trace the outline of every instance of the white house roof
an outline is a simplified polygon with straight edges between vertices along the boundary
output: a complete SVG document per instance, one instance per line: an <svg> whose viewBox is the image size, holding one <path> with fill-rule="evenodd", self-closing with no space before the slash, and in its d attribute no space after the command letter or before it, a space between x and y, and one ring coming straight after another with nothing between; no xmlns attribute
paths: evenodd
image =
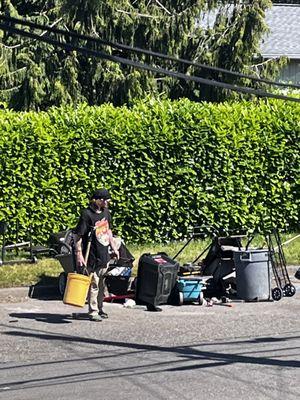
<svg viewBox="0 0 300 400"><path fill-rule="evenodd" d="M281 56L286 56L292 59L300 59L300 5L275 4L272 8L266 11L266 22L269 27L270 31L263 40L261 46L261 53L264 58L271 58Z"/></svg>
<svg viewBox="0 0 300 400"><path fill-rule="evenodd" d="M266 22L269 28L269 33L265 34L260 46L261 53L264 58L273 58L281 56L286 56L292 59L300 59L300 4L273 4L273 6L266 10ZM213 10L205 13L201 13L198 22L202 27L207 28L214 26L217 10ZM233 7L228 7L228 11L230 11Z"/></svg>

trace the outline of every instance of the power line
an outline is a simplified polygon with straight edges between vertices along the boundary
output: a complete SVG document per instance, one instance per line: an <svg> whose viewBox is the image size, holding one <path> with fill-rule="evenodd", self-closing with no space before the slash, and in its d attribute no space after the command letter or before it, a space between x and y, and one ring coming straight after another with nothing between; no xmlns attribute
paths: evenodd
<svg viewBox="0 0 300 400"><path fill-rule="evenodd" d="M63 43L49 37L39 35L12 27L6 24L0 23L0 29L12 33L39 41L48 43L55 46L60 47L68 51L76 51L87 56L91 56L130 66L155 73L157 73L179 79L196 82L202 84L218 87L237 92L256 95L257 96L291 101L296 102L300 102L300 98L295 98L277 94L262 91L250 88L238 86L217 81L184 74L179 72L175 72L165 69L157 67L153 67L147 64L130 60L120 57L108 54L101 51L97 51L65 43Z"/></svg>
<svg viewBox="0 0 300 400"><path fill-rule="evenodd" d="M101 39L86 35L81 34L76 32L72 32L25 20L3 15L0 15L0 19L11 22L43 30L46 30L50 32L72 37L109 46L118 49L152 56L167 60L176 62L212 71L226 73L226 74L243 78L280 87L287 87L300 89L300 85L283 83L270 80L232 71L222 68L205 65L188 60L144 49L138 47L134 47Z"/></svg>

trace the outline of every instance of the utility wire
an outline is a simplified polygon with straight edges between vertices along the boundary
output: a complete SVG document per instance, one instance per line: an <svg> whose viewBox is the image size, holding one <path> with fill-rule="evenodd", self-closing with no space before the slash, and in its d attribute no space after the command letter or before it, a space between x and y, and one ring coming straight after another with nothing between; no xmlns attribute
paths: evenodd
<svg viewBox="0 0 300 400"><path fill-rule="evenodd" d="M109 46L118 49L152 56L167 60L176 62L208 70L225 73L229 75L235 76L280 87L288 87L298 89L300 89L300 85L277 82L270 80L228 70L227 69L210 66L198 63L188 60L144 49L138 47L134 47L97 38L90 36L64 30L45 25L8 16L0 15L0 19L11 22L43 30L76 38Z"/></svg>
<svg viewBox="0 0 300 400"><path fill-rule="evenodd" d="M255 95L261 97L273 98L278 99L296 102L300 102L300 98L295 98L254 89L250 88L237 86L213 80L210 80L169 70L157 67L153 67L147 64L130 60L116 56L110 55L101 51L97 51L65 43L60 42L49 37L39 35L12 27L6 24L0 23L0 29L12 33L39 41L48 43L55 46L60 47L68 51L76 51L87 56L92 56L118 63L131 66L140 69L173 77L174 78L182 79L187 81L191 81L211 86L214 86L238 92Z"/></svg>

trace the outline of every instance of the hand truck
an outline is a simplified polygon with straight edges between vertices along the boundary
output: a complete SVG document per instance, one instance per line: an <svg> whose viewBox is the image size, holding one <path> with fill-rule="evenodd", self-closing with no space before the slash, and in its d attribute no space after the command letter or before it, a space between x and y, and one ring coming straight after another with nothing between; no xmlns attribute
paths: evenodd
<svg viewBox="0 0 300 400"><path fill-rule="evenodd" d="M284 296L287 297L291 297L295 295L296 289L294 285L292 285L288 274L286 261L282 247L282 242L278 230L273 230L273 232L266 234L266 241L268 246L273 275L276 283L276 287L272 289L272 296L273 300L278 301Z"/></svg>

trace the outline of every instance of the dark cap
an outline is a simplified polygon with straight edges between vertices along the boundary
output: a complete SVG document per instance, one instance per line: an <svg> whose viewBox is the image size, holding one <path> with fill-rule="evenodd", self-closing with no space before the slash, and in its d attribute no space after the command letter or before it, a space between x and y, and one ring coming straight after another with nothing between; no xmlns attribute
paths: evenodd
<svg viewBox="0 0 300 400"><path fill-rule="evenodd" d="M91 199L102 199L107 200L111 198L110 194L108 190L104 188L99 189L95 190L91 197Z"/></svg>

